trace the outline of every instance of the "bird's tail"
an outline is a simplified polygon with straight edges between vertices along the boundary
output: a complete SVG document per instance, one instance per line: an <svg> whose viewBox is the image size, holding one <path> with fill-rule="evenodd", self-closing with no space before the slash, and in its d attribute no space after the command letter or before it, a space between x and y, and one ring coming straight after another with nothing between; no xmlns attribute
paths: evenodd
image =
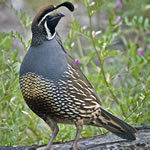
<svg viewBox="0 0 150 150"><path fill-rule="evenodd" d="M134 134L135 132L136 134L136 129L126 123L118 118L114 116L105 110L101 108L101 115L97 116L96 124L98 125L99 123L99 126L103 126L105 128L118 136L124 139L133 140L137 139L136 138Z"/></svg>

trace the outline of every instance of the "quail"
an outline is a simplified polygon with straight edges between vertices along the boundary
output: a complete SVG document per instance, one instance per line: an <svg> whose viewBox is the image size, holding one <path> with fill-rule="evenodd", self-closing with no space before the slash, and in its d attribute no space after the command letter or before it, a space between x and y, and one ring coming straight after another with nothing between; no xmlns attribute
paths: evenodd
<svg viewBox="0 0 150 150"><path fill-rule="evenodd" d="M101 107L99 99L95 91L92 86L89 82L73 59L65 49L58 34L55 29L60 20L60 19L65 16L61 13L57 12L57 9L62 6L67 8L71 11L73 11L74 7L72 3L68 2L65 2L57 6L50 5L45 7L40 10L34 18L31 29L32 31L32 38L31 45L25 56L21 65L19 79L22 94L27 104L32 111L40 117L50 126L52 133L49 143L47 145L46 149L51 150L53 142L59 131L58 125L59 123L66 124L75 124L77 130L75 138L73 144L71 148L73 150L77 149L77 143L80 137L80 134L83 128L83 125L88 125L100 127L103 127L120 137L124 139L131 140L136 140L135 134L136 132L135 128L134 128L105 110Z"/></svg>

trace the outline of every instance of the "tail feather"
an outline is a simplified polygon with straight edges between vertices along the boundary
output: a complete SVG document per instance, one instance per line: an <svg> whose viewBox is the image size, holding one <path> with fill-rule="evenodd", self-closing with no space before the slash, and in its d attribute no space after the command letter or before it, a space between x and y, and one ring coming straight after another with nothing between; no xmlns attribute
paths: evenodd
<svg viewBox="0 0 150 150"><path fill-rule="evenodd" d="M137 139L136 138L134 134L135 132L136 134L136 129L126 123L118 118L114 116L105 110L101 108L101 115L97 118L97 122L99 123L105 128L118 136L124 139L133 140Z"/></svg>

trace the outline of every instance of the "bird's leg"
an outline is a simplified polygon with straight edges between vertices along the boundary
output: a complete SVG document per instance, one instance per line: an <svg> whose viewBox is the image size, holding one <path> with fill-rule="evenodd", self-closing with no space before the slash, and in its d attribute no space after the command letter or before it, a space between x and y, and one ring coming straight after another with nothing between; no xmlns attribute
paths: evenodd
<svg viewBox="0 0 150 150"><path fill-rule="evenodd" d="M78 149L77 144L78 141L80 137L81 132L83 128L83 121L81 120L75 123L77 131L76 130L76 135L72 146L70 150L74 150Z"/></svg>
<svg viewBox="0 0 150 150"><path fill-rule="evenodd" d="M47 121L46 121L49 126L50 126L52 133L50 140L46 147L46 150L51 150L51 149L53 142L53 141L57 135L59 131L59 129L57 124L58 123L53 120L49 118L48 117Z"/></svg>

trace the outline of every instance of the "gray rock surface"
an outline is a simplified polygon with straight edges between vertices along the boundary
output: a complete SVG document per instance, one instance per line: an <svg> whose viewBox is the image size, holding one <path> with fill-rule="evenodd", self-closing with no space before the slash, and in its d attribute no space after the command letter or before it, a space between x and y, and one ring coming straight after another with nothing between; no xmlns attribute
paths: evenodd
<svg viewBox="0 0 150 150"><path fill-rule="evenodd" d="M113 134L104 136L97 136L90 138L79 139L78 145L80 150L150 150L150 126L146 126L144 127L136 127L138 131L138 132L136 135L137 139L134 141L129 141L121 139ZM5 147L0 147L0 150L44 150L45 146L7 146ZM72 144L72 140L71 142L69 142L58 144L54 144L53 146L53 150L69 150Z"/></svg>

